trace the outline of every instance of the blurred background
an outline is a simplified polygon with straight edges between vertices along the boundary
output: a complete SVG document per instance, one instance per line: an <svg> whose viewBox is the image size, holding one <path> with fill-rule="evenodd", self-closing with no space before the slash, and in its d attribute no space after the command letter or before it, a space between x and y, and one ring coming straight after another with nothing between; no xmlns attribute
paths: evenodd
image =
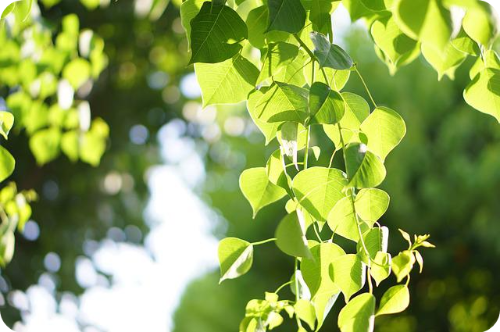
<svg viewBox="0 0 500 332"><path fill-rule="evenodd" d="M255 241L272 237L277 224L284 214L285 200L263 210L253 221L250 207L238 188L238 177L245 168L261 166L278 146L264 146L264 139L252 123L243 104L202 109L199 89L191 66L187 66L187 43L179 16L180 0L60 1L45 0L40 5L40 16L57 30L65 14L77 14L81 28L91 28L103 38L109 63L87 97L94 115L103 118L111 129L105 152L97 168L62 156L40 168L35 161L25 134L13 135L5 144L18 161L12 178L21 189L35 188L40 199L32 204L33 214L23 233L16 235L15 257L0 273L0 312L7 325L18 331L113 331L236 332L248 299L262 297L265 291L272 291L289 278L294 264L272 244L258 247L251 272L241 278L218 284L217 241L227 235ZM477 112L464 103L462 96L471 62L458 68L454 82L445 77L439 82L435 72L421 57L392 76L376 55L366 29L360 24L350 25L347 12L341 8L335 16L336 38L356 61L378 103L396 109L406 121L408 134L386 163L388 175L382 186L391 196L391 207L381 221L392 231L391 252L402 250L405 241L397 233L398 226L416 234L430 233L436 249L424 251L425 267L422 274L412 274L411 305L403 314L377 318L376 332L485 331L495 323L500 313L500 127L494 118ZM311 139L325 151L332 151L333 146L319 130ZM365 96L360 82L354 76L344 89ZM336 311L325 322L324 331L336 331ZM325 153L317 163L326 163L330 153ZM286 324L276 330L292 331Z"/></svg>

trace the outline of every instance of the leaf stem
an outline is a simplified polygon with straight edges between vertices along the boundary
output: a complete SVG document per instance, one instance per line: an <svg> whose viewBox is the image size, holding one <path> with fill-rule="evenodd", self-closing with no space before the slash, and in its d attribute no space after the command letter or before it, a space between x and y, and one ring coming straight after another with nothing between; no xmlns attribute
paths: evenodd
<svg viewBox="0 0 500 332"><path fill-rule="evenodd" d="M310 125L308 125L306 131L306 138L305 147L304 164L304 169L307 169L308 167L308 158L309 150L310 132Z"/></svg>
<svg viewBox="0 0 500 332"><path fill-rule="evenodd" d="M377 108L377 106L376 102L375 102L373 97L369 90L367 85L364 79L359 71L357 67L357 65L356 63L353 67L360 79L371 101L374 107Z"/></svg>
<svg viewBox="0 0 500 332"><path fill-rule="evenodd" d="M285 283L278 287L274 293L276 293L276 294L280 291L285 287L288 285L292 284L293 282L294 281L289 281Z"/></svg>
<svg viewBox="0 0 500 332"><path fill-rule="evenodd" d="M276 238L271 238L269 239L268 239L256 242L250 243L254 246L265 244L271 242L276 241Z"/></svg>
<svg viewBox="0 0 500 332"><path fill-rule="evenodd" d="M318 227L317 222L314 222L313 224L313 228L318 239L322 244L323 241L317 228Z"/></svg>

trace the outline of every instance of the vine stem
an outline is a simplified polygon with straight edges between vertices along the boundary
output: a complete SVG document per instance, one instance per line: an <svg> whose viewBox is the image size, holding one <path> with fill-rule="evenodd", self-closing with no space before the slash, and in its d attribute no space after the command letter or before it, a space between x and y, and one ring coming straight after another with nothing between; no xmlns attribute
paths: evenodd
<svg viewBox="0 0 500 332"><path fill-rule="evenodd" d="M271 238L269 239L268 239L256 242L250 243L255 246L264 244L278 240L275 238Z"/></svg>
<svg viewBox="0 0 500 332"><path fill-rule="evenodd" d="M371 277L371 258L363 238L360 225L360 221L357 214L355 206L354 197L355 190L353 187L349 195L358 231L363 250L367 256L367 263L368 261L367 267L368 271L367 276L368 280L369 292L373 294L373 287ZM342 133L342 128L340 124L341 123L337 123L341 143L342 147L344 162L346 170L347 172L347 160L345 150L345 144Z"/></svg>
<svg viewBox="0 0 500 332"><path fill-rule="evenodd" d="M353 67L360 79L371 101L375 108L377 108L377 106L376 102L375 102L373 97L369 90L367 85L364 79L359 71L357 67L357 65L356 63Z"/></svg>

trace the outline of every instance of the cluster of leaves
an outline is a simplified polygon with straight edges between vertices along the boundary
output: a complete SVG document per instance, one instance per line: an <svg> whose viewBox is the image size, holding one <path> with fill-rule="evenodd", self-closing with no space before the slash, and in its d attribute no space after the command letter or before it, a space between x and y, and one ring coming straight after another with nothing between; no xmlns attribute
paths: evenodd
<svg viewBox="0 0 500 332"><path fill-rule="evenodd" d="M377 222L388 209L389 195L376 187L386 178L385 159L404 137L406 130L404 121L394 110L376 104L354 62L342 48L332 43L331 16L338 3L303 2L290 0L262 3L245 2L227 3L187 0L181 7L181 18L189 38L191 57L202 91L203 105L234 103L246 101L250 115L269 143L276 138L280 147L270 156L266 166L245 170L240 177L240 188L252 207L255 215L261 208L288 196L286 207L288 214L277 226L275 238L254 243L234 238L221 241L219 251L222 280L240 277L252 266L254 246L272 241L286 254L295 257L295 268L291 283L296 299L289 302L294 308L299 330L304 330L300 320L307 322L312 329L319 330L339 294L343 293L346 304L339 315L338 324L342 331L372 331L374 316L403 311L409 304L408 282L411 271L416 261L423 268L423 258L416 249L420 247L432 247L426 236L415 236L414 244L406 232L400 231L410 247L393 258L387 251L388 229ZM440 75L453 76L454 69L470 54L480 57L471 70L473 80L464 94L467 102L481 111L494 115L499 111L494 76L485 74L496 71L497 56L490 48L496 33L490 7L482 2L470 1L425 1L418 3L403 1L384 1L343 2L354 19L363 17L370 25L378 55L386 61L392 72L416 58L421 50ZM279 311L266 300L264 310L256 310L252 303L239 331L262 331L280 324ZM310 146L311 131L321 127L335 145L329 165L308 166L310 150L317 157L321 152L318 147ZM382 298L377 310L373 289L372 278L377 286L390 275L392 270L399 283L407 277L406 284L391 287ZM341 91L353 71L357 74L365 87L374 109L361 96ZM452 34L451 13L447 8L453 4L467 10L456 34ZM336 234L356 243L356 252L350 254L334 242ZM304 319L294 306L306 300L313 318ZM342 151L345 171L331 167L337 151ZM453 52L461 54L461 62L450 67L448 55ZM476 21L475 15L481 15L487 25L477 28L470 21ZM321 232L327 224L333 236L327 240L322 239ZM439 67L431 59L431 52L443 61ZM368 291L350 299L363 288L367 280ZM260 51L261 59L253 59L255 49ZM308 233L316 234L317 240L309 240ZM303 162L299 162L299 151L303 151ZM482 106L477 108L473 101L480 101ZM439 20L444 14L449 20ZM478 89L478 82L486 86ZM488 75L487 82L480 78ZM293 316L294 309L286 312Z"/></svg>
<svg viewBox="0 0 500 332"><path fill-rule="evenodd" d="M55 29L41 19L37 5L30 2L12 2L3 13L0 23L0 89L3 104L0 112L1 134L6 140L11 129L19 133L23 131L29 136L29 146L38 164L43 165L55 159L62 152L73 161L80 160L96 166L105 150L109 130L108 125L100 118L91 119L89 102L76 100L75 96L85 97L90 92L93 82L107 65L107 59L103 52L104 48L104 41L90 30L80 31L78 16L69 14L62 21L62 31L54 35ZM27 203L35 197L33 192L18 192L14 183L2 189L0 207L3 212L0 239L2 244L0 264L3 266L11 260L14 247L14 229L22 230L27 219L31 214L31 208ZM15 160L8 150L0 145L0 182L11 176L15 166Z"/></svg>

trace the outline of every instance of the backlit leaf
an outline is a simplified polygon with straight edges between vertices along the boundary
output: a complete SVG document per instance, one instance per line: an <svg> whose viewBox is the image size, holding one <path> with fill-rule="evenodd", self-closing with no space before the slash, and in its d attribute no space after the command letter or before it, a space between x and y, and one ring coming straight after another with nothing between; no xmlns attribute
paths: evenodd
<svg viewBox="0 0 500 332"><path fill-rule="evenodd" d="M338 318L338 325L340 328L341 332L372 332L374 328L375 298L371 293L365 293L357 296L348 303L341 311Z"/></svg>
<svg viewBox="0 0 500 332"><path fill-rule="evenodd" d="M361 218L371 226L387 211L389 205L390 199L389 195L385 191L375 188L369 188L360 190L356 196L355 205L356 211Z"/></svg>
<svg viewBox="0 0 500 332"><path fill-rule="evenodd" d="M292 188L300 204L315 218L320 221L326 221L329 212L338 201L346 195L342 191L347 182L344 173L338 169L319 167L312 167L300 172L293 180Z"/></svg>
<svg viewBox="0 0 500 332"><path fill-rule="evenodd" d="M207 1L202 6L199 12L191 21L191 46L192 54L190 63L202 62L205 63L215 63L224 61L232 57L241 50L242 46L238 43L248 37L248 31L245 23L235 11L227 6Z"/></svg>
<svg viewBox="0 0 500 332"><path fill-rule="evenodd" d="M218 249L218 253L221 275L220 282L221 282L227 279L234 279L248 272L252 266L253 260L253 247L251 243L237 238L229 237L231 238L226 238L220 241Z"/></svg>
<svg viewBox="0 0 500 332"><path fill-rule="evenodd" d="M260 209L280 199L286 195L286 191L282 188L270 182L266 172L266 168L262 167L251 168L242 172L239 182L241 191L252 207L253 211L253 217L255 217Z"/></svg>
<svg viewBox="0 0 500 332"><path fill-rule="evenodd" d="M354 63L350 57L340 46L330 43L326 36L320 33L315 32L311 32L311 39L314 45L314 54L317 58L321 67L327 67L339 70L350 69Z"/></svg>
<svg viewBox="0 0 500 332"><path fill-rule="evenodd" d="M351 144L345 149L347 174L349 181L349 186L360 188L377 187L385 178L386 174L386 170L380 158L371 152L366 150L366 145L356 143L355 144Z"/></svg>
<svg viewBox="0 0 500 332"><path fill-rule="evenodd" d="M410 296L408 288L406 285L398 285L390 288L385 292L381 300L379 308L376 314L377 316L387 314L393 314L401 312L405 310L408 306L410 302Z"/></svg>
<svg viewBox="0 0 500 332"><path fill-rule="evenodd" d="M366 280L366 268L364 264L356 254L350 254L341 256L333 260L332 264L333 270L333 283L338 286L344 295L346 303L348 302L351 296L362 288Z"/></svg>
<svg viewBox="0 0 500 332"><path fill-rule="evenodd" d="M487 68L480 72L469 84L464 91L464 98L467 103L479 111L493 116L500 122L500 69L491 69Z"/></svg>
<svg viewBox="0 0 500 332"><path fill-rule="evenodd" d="M345 104L341 95L337 92L329 88L325 83L316 82L310 87L309 100L309 106L311 117L310 124L335 124L343 117L345 110Z"/></svg>
<svg viewBox="0 0 500 332"><path fill-rule="evenodd" d="M308 245L307 239L305 236L305 222L303 214L300 210L296 210L282 219L277 228L275 236L276 238L276 244L280 250L289 255L295 257L305 257L307 258L312 257Z"/></svg>
<svg viewBox="0 0 500 332"><path fill-rule="evenodd" d="M304 27L306 18L306 12L300 0L268 0L269 18L268 31L277 30L292 33L298 33Z"/></svg>

